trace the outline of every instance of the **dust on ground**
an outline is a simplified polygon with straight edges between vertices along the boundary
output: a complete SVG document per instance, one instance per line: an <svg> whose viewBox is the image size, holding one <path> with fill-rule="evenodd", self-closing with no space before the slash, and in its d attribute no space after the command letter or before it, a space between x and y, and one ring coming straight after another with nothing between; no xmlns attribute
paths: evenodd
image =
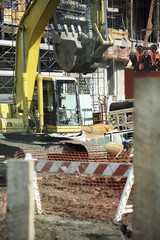
<svg viewBox="0 0 160 240"><path fill-rule="evenodd" d="M71 239L78 240L131 240L132 234L131 223L124 223L122 222L115 224L112 222L107 223L105 222L87 221L68 218L64 218L59 216L53 215L35 215L35 240L73 240ZM0 240L6 240L6 214L0 214Z"/></svg>

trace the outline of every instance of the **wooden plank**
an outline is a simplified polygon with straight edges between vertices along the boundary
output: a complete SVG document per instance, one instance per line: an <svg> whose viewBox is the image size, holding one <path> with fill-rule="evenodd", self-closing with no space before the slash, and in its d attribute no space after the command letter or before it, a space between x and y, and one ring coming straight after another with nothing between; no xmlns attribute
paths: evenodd
<svg viewBox="0 0 160 240"><path fill-rule="evenodd" d="M11 23L12 22L11 9L5 8L3 8L4 13L3 14L3 21L6 22L10 22Z"/></svg>
<svg viewBox="0 0 160 240"><path fill-rule="evenodd" d="M124 31L119 30L111 28L108 28L108 31L110 38L121 39L128 39L128 30Z"/></svg>
<svg viewBox="0 0 160 240"><path fill-rule="evenodd" d="M27 3L26 4L26 0L18 0L18 12L25 12Z"/></svg>
<svg viewBox="0 0 160 240"><path fill-rule="evenodd" d="M18 25L25 11L24 6L22 5L20 5L22 10L21 11L19 10L20 11L14 10L12 10L8 8L3 8L4 13L3 14L3 21L6 23L12 23L12 22Z"/></svg>
<svg viewBox="0 0 160 240"><path fill-rule="evenodd" d="M8 185L7 210L8 208L7 215L7 239L10 240L34 240L34 209L33 174L33 160L27 161L13 161L9 160L8 163L8 168L7 175Z"/></svg>
<svg viewBox="0 0 160 240"><path fill-rule="evenodd" d="M159 92L160 86L160 78L155 77L144 77L140 78L135 78L135 112L134 127L135 131L134 135L135 145L134 168L135 180L134 193L134 197L133 228L133 240L159 240L160 238L160 96Z"/></svg>
<svg viewBox="0 0 160 240"><path fill-rule="evenodd" d="M5 160L5 156L4 155L0 155L0 161L4 161Z"/></svg>

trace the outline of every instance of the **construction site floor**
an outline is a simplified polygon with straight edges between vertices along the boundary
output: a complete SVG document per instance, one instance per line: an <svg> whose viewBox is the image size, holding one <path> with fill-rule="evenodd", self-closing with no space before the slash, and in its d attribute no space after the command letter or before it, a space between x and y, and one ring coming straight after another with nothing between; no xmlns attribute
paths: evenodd
<svg viewBox="0 0 160 240"><path fill-rule="evenodd" d="M74 219L65 218L53 215L40 215L35 217L35 240L43 239L44 240L72 240L70 239L79 240L126 240L131 239L132 232L131 227L131 223L122 223L115 224L111 222L107 223L102 222L86 221L82 221ZM0 240L6 240L6 214L0 214Z"/></svg>

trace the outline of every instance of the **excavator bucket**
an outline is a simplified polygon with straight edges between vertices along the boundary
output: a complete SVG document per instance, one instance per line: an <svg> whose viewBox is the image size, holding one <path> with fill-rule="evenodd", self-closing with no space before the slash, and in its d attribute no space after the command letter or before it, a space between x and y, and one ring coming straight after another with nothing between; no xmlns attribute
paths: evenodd
<svg viewBox="0 0 160 240"><path fill-rule="evenodd" d="M107 9L106 1L102 0L88 0L89 8L90 10L88 16L91 16L88 18L89 22L85 24L88 25L88 30L83 29L83 32L80 25L77 26L76 31L72 23L67 25L64 20L64 25L57 24L55 30L51 24L54 51L56 56L57 61L59 65L64 71L69 72L73 72L87 74L95 71L98 66L100 61L102 61L102 56L106 49L113 44L111 40L108 35Z"/></svg>
<svg viewBox="0 0 160 240"><path fill-rule="evenodd" d="M81 73L85 74L94 72L97 68L104 52L111 44L103 44L94 37L90 37L83 33L81 28L79 25L76 32L75 29L73 25L72 24L69 30L68 27L65 23L62 28L59 24L57 29L55 30L52 24L51 28L53 44L56 59L59 65L64 71L68 72L72 72Z"/></svg>

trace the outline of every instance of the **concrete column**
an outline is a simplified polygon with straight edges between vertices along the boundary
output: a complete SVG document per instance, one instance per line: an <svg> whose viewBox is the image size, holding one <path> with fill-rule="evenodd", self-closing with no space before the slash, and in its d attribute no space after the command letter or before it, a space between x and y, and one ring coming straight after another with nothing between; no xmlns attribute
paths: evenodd
<svg viewBox="0 0 160 240"><path fill-rule="evenodd" d="M160 240L160 78L156 77L149 77L144 77L135 79L135 112L134 127L135 131L134 135L135 145L134 168L135 179L133 209L133 240Z"/></svg>
<svg viewBox="0 0 160 240"><path fill-rule="evenodd" d="M7 191L8 189L7 204L7 240L34 240L34 202L33 179L33 160L27 161L8 161L8 165L7 178L8 184Z"/></svg>

